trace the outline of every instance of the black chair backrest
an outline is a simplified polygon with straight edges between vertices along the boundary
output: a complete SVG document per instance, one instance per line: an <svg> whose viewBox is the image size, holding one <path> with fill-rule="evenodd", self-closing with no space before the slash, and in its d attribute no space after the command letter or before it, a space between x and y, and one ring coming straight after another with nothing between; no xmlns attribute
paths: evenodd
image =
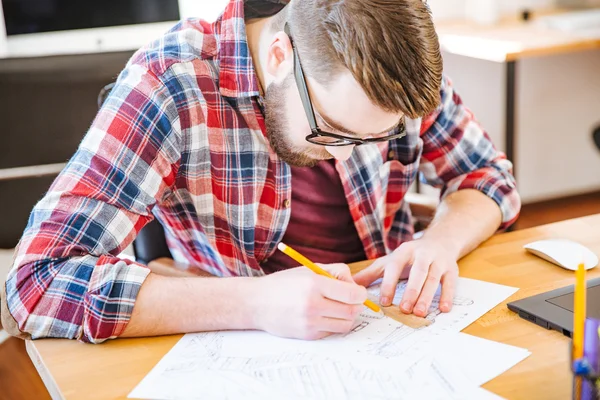
<svg viewBox="0 0 600 400"><path fill-rule="evenodd" d="M133 248L136 260L144 264L147 264L155 259L164 257L173 258L166 242L164 229L158 220L154 219L141 229L133 243ZM114 86L114 82L102 88L98 96L98 107L100 108Z"/></svg>

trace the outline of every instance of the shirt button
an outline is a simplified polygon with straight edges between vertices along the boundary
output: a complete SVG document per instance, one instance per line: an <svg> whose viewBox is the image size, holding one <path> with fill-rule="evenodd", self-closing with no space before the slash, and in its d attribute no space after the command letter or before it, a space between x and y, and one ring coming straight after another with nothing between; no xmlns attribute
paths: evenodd
<svg viewBox="0 0 600 400"><path fill-rule="evenodd" d="M395 155L395 153L392 149L392 151L389 151L388 155L388 159L394 159Z"/></svg>
<svg viewBox="0 0 600 400"><path fill-rule="evenodd" d="M289 199L285 199L287 200L284 200L283 204L284 208L290 208L291 204L291 201Z"/></svg>

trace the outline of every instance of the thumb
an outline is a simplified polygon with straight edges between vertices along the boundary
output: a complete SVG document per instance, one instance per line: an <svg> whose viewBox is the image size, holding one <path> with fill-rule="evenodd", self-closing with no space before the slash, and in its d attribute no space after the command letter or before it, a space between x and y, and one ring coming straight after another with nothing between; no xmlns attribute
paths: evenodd
<svg viewBox="0 0 600 400"><path fill-rule="evenodd" d="M353 276L354 282L362 286L367 287L371 285L375 281L383 276L384 269L385 263L385 256L376 260L368 267L357 273Z"/></svg>

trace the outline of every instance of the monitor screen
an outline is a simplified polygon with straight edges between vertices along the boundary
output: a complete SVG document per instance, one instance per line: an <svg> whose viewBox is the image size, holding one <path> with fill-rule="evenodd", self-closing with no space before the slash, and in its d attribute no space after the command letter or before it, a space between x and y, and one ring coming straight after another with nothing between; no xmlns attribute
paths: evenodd
<svg viewBox="0 0 600 400"><path fill-rule="evenodd" d="M128 25L148 23L174 21L180 19L178 0L102 0L98 1L90 0L2 0L7 35L12 35L49 32Z"/></svg>

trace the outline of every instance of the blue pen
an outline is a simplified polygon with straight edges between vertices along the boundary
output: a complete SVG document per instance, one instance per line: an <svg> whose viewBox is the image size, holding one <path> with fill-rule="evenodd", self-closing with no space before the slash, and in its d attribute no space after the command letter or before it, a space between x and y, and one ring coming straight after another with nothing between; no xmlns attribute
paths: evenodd
<svg viewBox="0 0 600 400"><path fill-rule="evenodd" d="M584 376L595 377L600 374L599 367L599 348L600 342L599 338L600 320L588 318L585 322L584 339L584 354L583 363L579 366L583 367L582 371ZM581 398L583 400L588 400L596 399L597 392L595 383L585 378L582 383Z"/></svg>

